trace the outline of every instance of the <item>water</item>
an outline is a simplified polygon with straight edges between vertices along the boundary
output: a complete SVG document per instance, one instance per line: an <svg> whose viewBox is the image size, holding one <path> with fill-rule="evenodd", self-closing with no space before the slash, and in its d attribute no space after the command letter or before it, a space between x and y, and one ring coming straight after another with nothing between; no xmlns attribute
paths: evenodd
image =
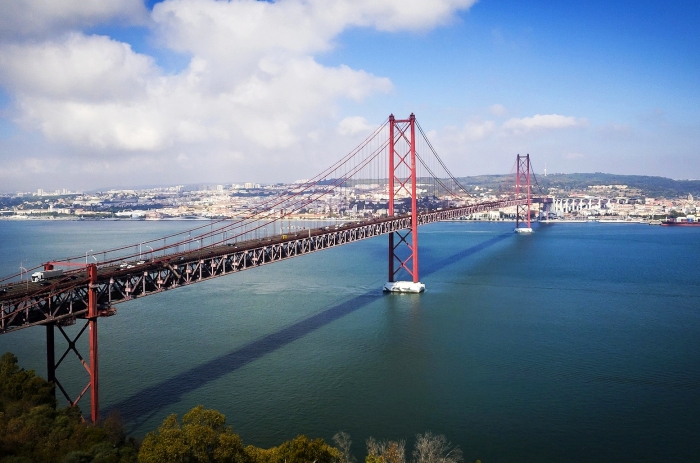
<svg viewBox="0 0 700 463"><path fill-rule="evenodd" d="M102 409L120 409L135 435L152 430L171 412L181 414L197 404L221 410L246 443L270 447L301 433L329 440L339 429L351 433L359 457L366 437L407 439L410 448L414 434L428 430L444 434L464 451L466 459L488 462L693 461L700 451L700 230L620 224L556 224L538 227L531 236L515 235L509 223L441 223L420 228L421 275L428 291L420 295L383 295L380 289L386 278L386 236L352 244L118 305L118 316L99 320ZM0 275L16 272L23 258L29 264L163 235L191 225L183 222L0 222ZM0 351L13 350L23 366L45 374L44 329L34 328L0 336ZM87 379L74 357L58 369L58 378L78 391Z"/></svg>

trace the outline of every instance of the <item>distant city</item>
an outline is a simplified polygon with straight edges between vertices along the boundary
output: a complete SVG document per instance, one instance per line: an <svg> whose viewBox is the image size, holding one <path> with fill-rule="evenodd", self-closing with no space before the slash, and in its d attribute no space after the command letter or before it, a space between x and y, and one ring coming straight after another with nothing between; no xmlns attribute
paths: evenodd
<svg viewBox="0 0 700 463"><path fill-rule="evenodd" d="M52 191L41 189L37 191L0 195L0 218L12 220L35 219L126 219L149 220L180 219L221 219L245 216L272 196L298 191L304 180L288 184L281 183L266 185L251 182L238 184L180 185L165 187L137 189L112 189L107 191L86 193L63 189ZM586 185L586 175L595 177L596 182L604 181L607 174L559 174L541 178L532 195L548 195L554 199L546 214L535 209L541 219L584 220L638 220L685 216L694 218L698 205L692 194L665 186L666 190L659 190L660 180L674 181L657 177L625 176L631 184L598 184ZM388 187L386 183L350 185L330 192L290 215L281 208L277 213L293 219L352 219L378 217L387 214ZM458 205L501 198L508 195L508 176L463 177L463 185L471 195L434 197L433 201L442 202L446 205ZM515 210L505 209L475 214L466 218L474 220L507 220L515 214ZM697 187L696 182L681 184L684 189ZM667 193L659 198L650 195L660 191Z"/></svg>

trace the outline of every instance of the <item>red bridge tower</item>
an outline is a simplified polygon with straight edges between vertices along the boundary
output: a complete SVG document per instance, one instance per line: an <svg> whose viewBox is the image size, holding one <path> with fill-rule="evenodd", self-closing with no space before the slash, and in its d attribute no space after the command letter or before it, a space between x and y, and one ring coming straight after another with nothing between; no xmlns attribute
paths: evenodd
<svg viewBox="0 0 700 463"><path fill-rule="evenodd" d="M515 190L516 198L520 199L523 192L526 198L526 204L516 206L516 227L514 231L517 233L532 233L531 222L531 164L529 154L522 156L518 154L516 161L516 175Z"/></svg>
<svg viewBox="0 0 700 463"><path fill-rule="evenodd" d="M418 249L418 215L416 190L417 170L416 159L415 116L413 112L407 120L396 120L392 113L389 117L389 160L388 215L392 217L395 213L396 199L401 198L404 205L410 199L411 227L408 231L397 231L389 234L389 254L388 281L384 286L384 291L397 292L409 292L418 293L424 291L425 287L419 280ZM395 281L398 272L404 269L413 281Z"/></svg>

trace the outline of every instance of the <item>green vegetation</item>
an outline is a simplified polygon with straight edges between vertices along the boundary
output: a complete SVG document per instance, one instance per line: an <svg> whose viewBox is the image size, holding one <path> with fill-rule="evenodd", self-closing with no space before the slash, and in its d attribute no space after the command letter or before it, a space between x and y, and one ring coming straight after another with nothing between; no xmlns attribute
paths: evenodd
<svg viewBox="0 0 700 463"><path fill-rule="evenodd" d="M581 173L577 174L556 174L545 177L539 176L538 181L541 186L546 189L556 188L566 190L584 190L589 186L612 185L626 185L631 189L639 190L642 196L658 198L662 197L670 199L685 196L689 194L696 196L700 193L700 180L675 180L663 177L607 174L601 173Z"/></svg>
<svg viewBox="0 0 700 463"><path fill-rule="evenodd" d="M83 420L79 407L56 408L56 401L53 394L53 385L29 371L20 368L14 355L6 352L0 359L0 462L7 463L51 462L72 463L125 463L137 461L136 445L133 439L127 439L119 419L111 415L98 426L89 425Z"/></svg>
<svg viewBox="0 0 700 463"><path fill-rule="evenodd" d="M225 416L214 410L207 410L199 405L184 415L180 424L175 415L170 415L161 425L157 431L148 434L144 440L138 456L141 463L167 463L171 462L216 463L357 463L351 452L352 443L349 435L343 432L337 433L333 439L336 447L328 445L321 439L311 439L301 435L276 447L265 449L250 445L244 446L239 436L225 425ZM427 432L416 437L411 463L459 463L463 461L461 450L452 445L442 436ZM364 463L406 463L405 441L379 441L370 437L367 442L367 453Z"/></svg>
<svg viewBox="0 0 700 463"><path fill-rule="evenodd" d="M547 176L541 175L536 176L537 182L545 194L552 192L551 190L574 191L585 191L591 186L618 185L626 185L630 189L637 190L641 196L671 199L686 196L691 193L694 197L700 195L700 180L676 180L663 177L630 175L621 175L601 173L551 174ZM464 177L457 179L466 187L472 187L477 186L481 189L490 189L496 192L512 187L514 175L482 175L480 176ZM535 194L539 193L536 187L533 191Z"/></svg>
<svg viewBox="0 0 700 463"><path fill-rule="evenodd" d="M312 440L304 436L299 436L276 447L264 449L250 445L244 446L239 436L232 431L231 427L225 425L225 416L214 410L208 410L198 406L186 413L180 424L174 414L166 418L157 431L149 433L145 438L138 455L140 463L200 462L223 463L287 463L304 462L333 463L338 460L338 450L324 443L322 439Z"/></svg>
<svg viewBox="0 0 700 463"><path fill-rule="evenodd" d="M133 438L126 438L122 423L117 416L110 416L97 425L87 424L76 406L57 409L53 384L35 375L34 371L21 369L15 356L9 352L0 357L0 463L137 463L357 463L352 454L350 435L340 432L333 437L336 448L319 439L313 439L300 435L275 447L266 449L244 444L239 436L226 423L226 417L217 411L198 406L186 413L180 422L174 413L167 417L156 431L147 434L140 447ZM445 437L427 432L416 437L411 463L459 463L463 460L461 451L447 442ZM367 442L367 454L364 463L406 463L405 441L380 441L370 438Z"/></svg>

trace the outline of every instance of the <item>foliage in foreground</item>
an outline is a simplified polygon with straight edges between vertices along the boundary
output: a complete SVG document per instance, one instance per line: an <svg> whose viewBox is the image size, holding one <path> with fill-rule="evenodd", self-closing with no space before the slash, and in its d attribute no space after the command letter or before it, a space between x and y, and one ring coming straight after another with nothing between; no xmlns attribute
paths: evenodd
<svg viewBox="0 0 700 463"><path fill-rule="evenodd" d="M417 435L415 445L412 454L412 463L459 463L463 461L463 456L461 450L447 441L444 435L435 435L430 432ZM370 437L367 441L367 455L364 463L406 463L405 440L393 441L378 441ZM338 442L338 434L334 439Z"/></svg>
<svg viewBox="0 0 700 463"><path fill-rule="evenodd" d="M340 432L333 437L336 447L327 444L321 439L313 439L300 435L275 447L265 449L245 444L226 422L225 416L217 411L198 406L186 413L180 423L174 414L166 418L158 429L146 436L139 450L134 438L127 438L119 417L109 416L97 426L85 422L78 407L57 409L53 385L35 375L34 371L21 369L15 356L9 352L0 357L0 463L25 463L38 462L55 463L174 463L357 463L352 453L350 435ZM417 436L411 463L459 463L463 460L461 451L447 442L446 437L427 433ZM405 441L380 441L370 438L367 442L367 454L364 463L406 463Z"/></svg>
<svg viewBox="0 0 700 463"><path fill-rule="evenodd" d="M56 408L56 401L53 394L53 385L42 378L35 375L34 371L21 369L18 365L17 359L12 353L6 353L0 359L0 463L27 463L31 462L62 463L129 463L138 461L134 439L127 440L119 418L111 415L97 427L84 422L79 407Z"/></svg>
<svg viewBox="0 0 700 463"><path fill-rule="evenodd" d="M181 424L174 414L165 419L157 431L149 433L144 440L139 453L139 462L144 463L168 463L172 462L209 463L357 463L352 453L350 436L342 431L333 437L335 447L328 445L321 439L311 439L301 435L276 447L268 449L259 448L251 445L245 446L238 435L234 433L231 427L225 425L225 416L217 411L198 406L184 415ZM450 444L444 436L427 433L417 435L411 463L459 463L463 461L462 454L459 448ZM405 441L379 441L371 437L367 442L367 454L364 463L406 463Z"/></svg>
<svg viewBox="0 0 700 463"><path fill-rule="evenodd" d="M191 410L183 416L181 424L174 414L165 419L157 431L149 433L144 440L139 453L139 462L144 463L189 462L234 463L289 463L302 462L333 463L338 461L339 455L338 450L319 439L313 440L301 435L276 447L264 449L250 445L244 446L239 436L233 432L231 427L225 425L225 416L218 411L205 409L200 405Z"/></svg>

